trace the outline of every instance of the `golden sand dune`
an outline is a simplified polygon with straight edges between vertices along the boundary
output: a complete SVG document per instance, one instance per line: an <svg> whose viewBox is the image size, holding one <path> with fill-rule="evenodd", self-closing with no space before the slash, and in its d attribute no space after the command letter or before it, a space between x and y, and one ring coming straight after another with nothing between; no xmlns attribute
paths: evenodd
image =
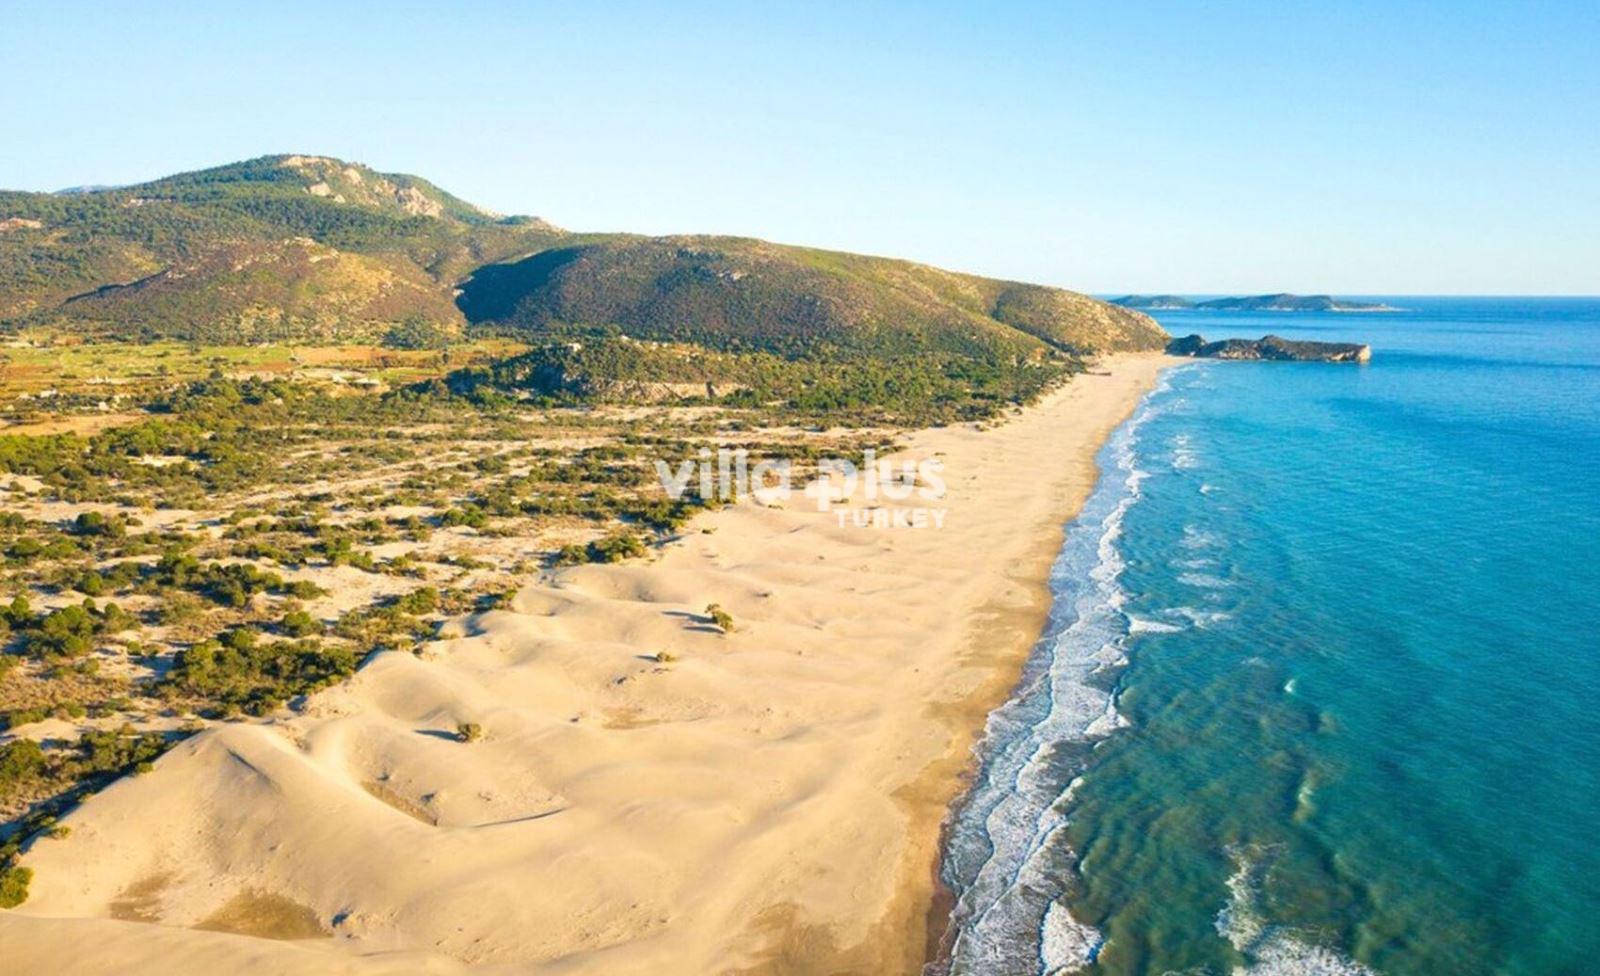
<svg viewBox="0 0 1600 976"><path fill-rule="evenodd" d="M943 458L948 497L942 529L846 528L801 497L778 509L747 502L702 518L651 564L576 568L520 593L511 607L460 622L457 636L372 661L345 685L317 694L301 713L269 723L225 725L191 738L162 759L153 773L119 782L70 816L71 837L38 845L25 859L36 873L28 903L0 917L8 974L413 974L473 972L645 974L915 972L927 948L939 829L986 711L1003 698L1042 622L1048 599L1044 581L1063 523L1092 488L1094 451L1167 361L1133 356L1109 360L1110 376L1084 375L1023 416L986 432L967 426L914 435L908 454ZM702 613L714 601L733 615L736 631L723 635ZM476 742L456 736L463 722L482 727Z"/></svg>

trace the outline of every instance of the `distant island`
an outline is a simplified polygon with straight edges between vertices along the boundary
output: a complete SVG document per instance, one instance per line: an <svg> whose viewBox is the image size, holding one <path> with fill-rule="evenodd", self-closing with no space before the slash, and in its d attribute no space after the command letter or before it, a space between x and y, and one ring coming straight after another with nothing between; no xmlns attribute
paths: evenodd
<svg viewBox="0 0 1600 976"><path fill-rule="evenodd" d="M1196 305L1195 301L1176 295L1127 295L1119 298L1111 299L1111 303L1124 307L1145 310L1163 310L1194 309Z"/></svg>
<svg viewBox="0 0 1600 976"><path fill-rule="evenodd" d="M1342 300L1325 294L1304 296L1286 293L1212 299L1198 302L1176 295L1128 295L1111 300L1113 305L1144 310L1172 310L1189 309L1223 311L1321 312L1392 312L1401 310L1387 304Z"/></svg>
<svg viewBox="0 0 1600 976"><path fill-rule="evenodd" d="M1197 333L1169 341L1165 351L1170 355L1197 358L1317 362L1344 362L1365 363L1371 360L1371 348L1368 344L1288 340L1278 336L1268 335L1256 340L1234 338L1208 342Z"/></svg>

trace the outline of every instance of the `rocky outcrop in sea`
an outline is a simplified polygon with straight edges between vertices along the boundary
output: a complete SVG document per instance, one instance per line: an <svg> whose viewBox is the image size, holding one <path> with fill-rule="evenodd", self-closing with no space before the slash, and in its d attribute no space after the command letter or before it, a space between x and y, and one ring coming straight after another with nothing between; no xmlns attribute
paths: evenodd
<svg viewBox="0 0 1600 976"><path fill-rule="evenodd" d="M1171 340L1166 347L1167 354L1186 357L1243 360L1338 362L1366 363L1371 359L1371 346L1364 344L1289 340L1269 334L1258 340L1230 339L1208 342L1197 333Z"/></svg>

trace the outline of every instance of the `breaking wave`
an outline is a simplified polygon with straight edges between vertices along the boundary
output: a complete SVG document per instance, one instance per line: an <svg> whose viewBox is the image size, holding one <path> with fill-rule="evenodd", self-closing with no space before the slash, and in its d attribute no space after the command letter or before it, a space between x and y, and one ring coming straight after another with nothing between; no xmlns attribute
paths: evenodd
<svg viewBox="0 0 1600 976"><path fill-rule="evenodd" d="M1172 629L1172 624L1131 618L1122 610L1127 598L1118 580L1125 565L1116 545L1125 515L1140 497L1138 430L1157 410L1154 394L1113 436L1101 456L1105 475L1069 530L1052 572L1054 602L1046 632L1029 659L1014 698L990 715L978 752L979 776L949 822L942 875L955 894L949 958L933 972L990 976L1035 976L1073 972L1093 960L1101 944L1101 933L1073 918L1065 904L1075 882L1075 857L1064 840L1064 806L1094 744L1125 724L1107 687L1126 662L1125 643L1131 631Z"/></svg>
<svg viewBox="0 0 1600 976"><path fill-rule="evenodd" d="M1229 851L1236 865L1236 872L1228 878L1229 901L1216 916L1216 929L1248 962L1233 969L1234 976L1377 976L1373 970L1311 940L1309 936L1290 927L1270 925L1258 906L1261 880L1270 867L1275 853L1270 847L1254 846L1234 848Z"/></svg>

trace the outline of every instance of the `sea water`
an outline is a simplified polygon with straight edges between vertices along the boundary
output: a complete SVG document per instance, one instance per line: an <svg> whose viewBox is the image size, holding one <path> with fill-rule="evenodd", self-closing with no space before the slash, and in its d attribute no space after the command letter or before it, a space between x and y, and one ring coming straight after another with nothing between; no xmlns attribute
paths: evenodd
<svg viewBox="0 0 1600 976"><path fill-rule="evenodd" d="M952 815L943 872L957 898L949 970L986 976L1050 973L1600 974L1600 300L1386 298L1398 314L1156 312L1171 333L1370 342L1371 364L1197 362L1173 369L1101 452L1102 481L1069 531L1053 575L1055 609L1014 699L991 717L973 790Z"/></svg>

